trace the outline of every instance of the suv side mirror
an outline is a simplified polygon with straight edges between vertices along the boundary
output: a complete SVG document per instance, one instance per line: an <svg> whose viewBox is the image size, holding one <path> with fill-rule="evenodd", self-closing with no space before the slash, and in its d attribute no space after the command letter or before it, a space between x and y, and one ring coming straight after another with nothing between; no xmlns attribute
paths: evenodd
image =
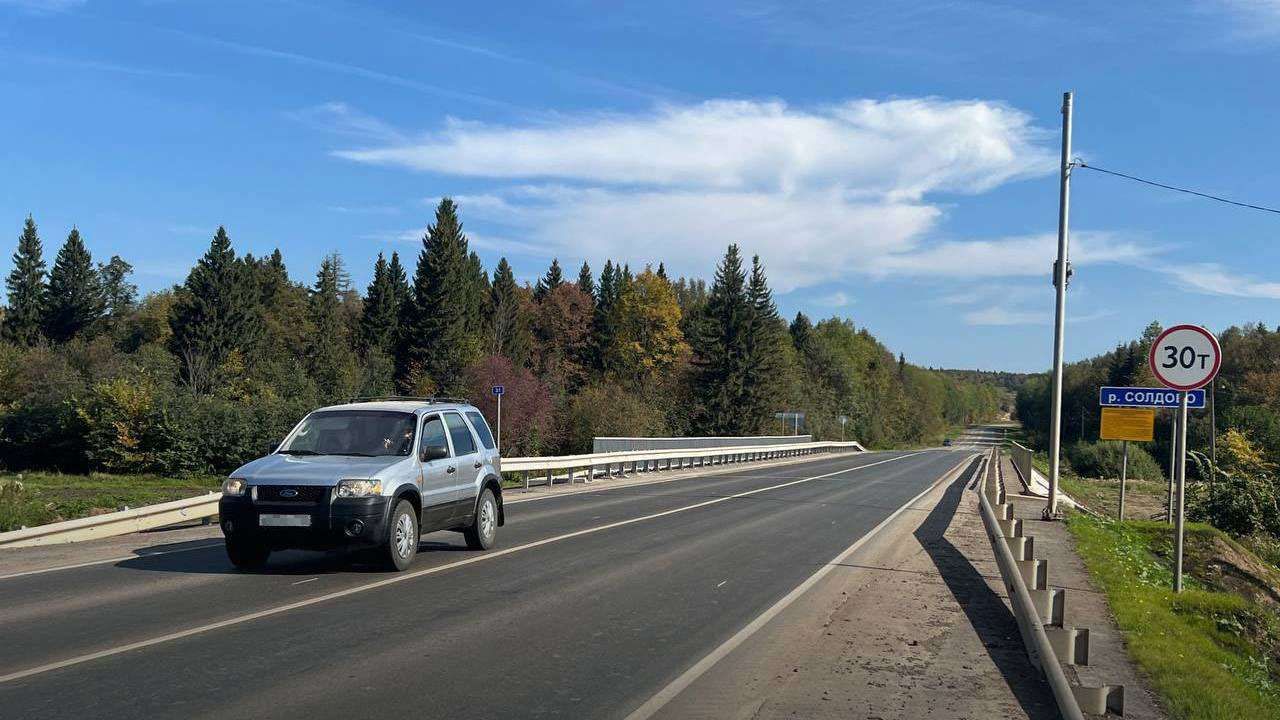
<svg viewBox="0 0 1280 720"><path fill-rule="evenodd" d="M264 456L270 455L275 453L282 443L282 440L278 440L267 443L263 449Z"/></svg>
<svg viewBox="0 0 1280 720"><path fill-rule="evenodd" d="M449 456L447 445L424 445L421 450L420 456L421 462L429 462L435 460L444 459Z"/></svg>

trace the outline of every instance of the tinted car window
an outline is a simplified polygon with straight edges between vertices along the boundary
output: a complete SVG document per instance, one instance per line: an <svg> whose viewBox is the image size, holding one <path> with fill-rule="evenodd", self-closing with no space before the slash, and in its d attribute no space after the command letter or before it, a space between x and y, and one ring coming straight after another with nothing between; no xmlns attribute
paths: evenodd
<svg viewBox="0 0 1280 720"><path fill-rule="evenodd" d="M493 437L485 420L480 413L473 411L466 412L466 414L482 443L488 449L494 449L495 445Z"/></svg>
<svg viewBox="0 0 1280 720"><path fill-rule="evenodd" d="M448 445L445 436L445 427L438 415L433 415L424 419L422 430L422 448L437 446L444 447L447 455Z"/></svg>
<svg viewBox="0 0 1280 720"><path fill-rule="evenodd" d="M412 414L393 411L360 411L315 412L306 417L292 437L277 451L283 454L308 455L341 455L366 456L408 455L413 445L415 420Z"/></svg>
<svg viewBox="0 0 1280 720"><path fill-rule="evenodd" d="M454 452L457 456L469 454L476 451L476 447L470 431L462 417L456 413L447 413L445 417L450 436L453 442Z"/></svg>

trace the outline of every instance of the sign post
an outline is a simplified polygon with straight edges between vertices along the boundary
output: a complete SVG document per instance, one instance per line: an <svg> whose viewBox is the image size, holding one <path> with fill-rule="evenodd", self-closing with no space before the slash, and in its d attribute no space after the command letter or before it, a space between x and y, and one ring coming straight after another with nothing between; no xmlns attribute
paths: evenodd
<svg viewBox="0 0 1280 720"><path fill-rule="evenodd" d="M497 408L496 435L496 444L499 454L501 454L502 402L502 397L505 391L504 385L494 385L491 389L492 394L496 397Z"/></svg>
<svg viewBox="0 0 1280 720"><path fill-rule="evenodd" d="M841 442L845 442L845 426L848 421L848 417L844 415L839 416L839 420L841 427Z"/></svg>
<svg viewBox="0 0 1280 720"><path fill-rule="evenodd" d="M1182 592L1184 545L1187 418L1190 403L1189 392L1206 386L1216 377L1222 361L1220 346L1215 336L1207 330L1199 326L1185 324L1172 326L1159 335L1150 348L1148 363L1155 377L1166 386L1181 393L1178 421L1176 425L1176 491L1174 592Z"/></svg>
<svg viewBox="0 0 1280 720"><path fill-rule="evenodd" d="M1105 404L1110 398L1105 392L1101 397L1102 401L1100 439L1107 440L1122 440L1123 446L1118 518L1123 521L1126 495L1128 452L1128 442L1133 441L1150 442L1154 436L1154 423L1155 409L1148 407L1113 406ZM1126 392L1118 395L1121 402L1126 397L1133 398L1137 393ZM1136 388L1124 388L1125 391L1140 390Z"/></svg>

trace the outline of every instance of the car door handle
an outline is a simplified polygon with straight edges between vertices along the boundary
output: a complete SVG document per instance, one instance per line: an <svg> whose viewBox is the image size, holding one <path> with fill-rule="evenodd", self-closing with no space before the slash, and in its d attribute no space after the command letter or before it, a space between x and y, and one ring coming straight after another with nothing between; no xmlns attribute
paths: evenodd
<svg viewBox="0 0 1280 720"><path fill-rule="evenodd" d="M475 469L479 469L483 467L483 463L476 461L473 466Z"/></svg>
<svg viewBox="0 0 1280 720"><path fill-rule="evenodd" d="M456 472L456 466L448 466L446 470L447 473L451 474Z"/></svg>

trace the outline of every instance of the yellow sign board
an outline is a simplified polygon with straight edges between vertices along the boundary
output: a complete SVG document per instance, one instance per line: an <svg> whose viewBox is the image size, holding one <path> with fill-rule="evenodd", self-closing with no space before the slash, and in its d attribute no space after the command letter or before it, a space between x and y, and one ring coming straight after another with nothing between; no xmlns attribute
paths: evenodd
<svg viewBox="0 0 1280 720"><path fill-rule="evenodd" d="M1153 436L1155 409L1149 408L1102 407L1100 439L1108 440L1153 441Z"/></svg>

